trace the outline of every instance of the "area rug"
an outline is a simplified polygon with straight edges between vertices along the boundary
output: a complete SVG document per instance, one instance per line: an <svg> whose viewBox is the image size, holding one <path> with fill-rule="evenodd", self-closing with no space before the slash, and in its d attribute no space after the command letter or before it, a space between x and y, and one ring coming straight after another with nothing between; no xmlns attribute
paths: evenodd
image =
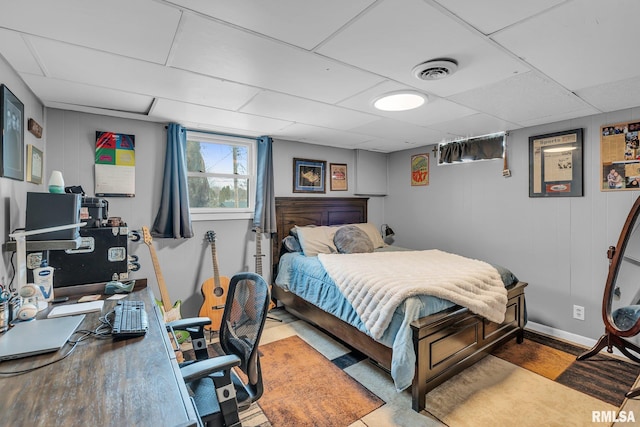
<svg viewBox="0 0 640 427"><path fill-rule="evenodd" d="M501 426L516 425L520 427L559 426L563 427L592 425L593 412L616 411L618 407L585 394L495 356L489 355L438 387L426 395L426 411L448 426L459 427Z"/></svg>
<svg viewBox="0 0 640 427"><path fill-rule="evenodd" d="M273 426L301 426L328 427L347 426L383 405L384 401L353 379L298 336L293 336L260 346L264 388L264 393L258 403Z"/></svg>

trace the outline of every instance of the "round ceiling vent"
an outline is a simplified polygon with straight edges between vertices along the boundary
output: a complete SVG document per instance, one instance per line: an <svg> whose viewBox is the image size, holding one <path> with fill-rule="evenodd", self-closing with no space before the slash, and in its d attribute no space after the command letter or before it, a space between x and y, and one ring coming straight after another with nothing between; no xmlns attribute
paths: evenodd
<svg viewBox="0 0 640 427"><path fill-rule="evenodd" d="M415 77L421 80L437 80L445 78L453 74L457 69L457 63L455 60L447 59L442 59L438 60L433 60L422 63L413 68L412 72Z"/></svg>

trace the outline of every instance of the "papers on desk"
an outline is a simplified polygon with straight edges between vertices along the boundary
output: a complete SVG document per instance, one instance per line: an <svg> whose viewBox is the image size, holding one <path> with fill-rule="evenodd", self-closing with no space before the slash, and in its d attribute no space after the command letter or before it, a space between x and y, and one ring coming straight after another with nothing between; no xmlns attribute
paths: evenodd
<svg viewBox="0 0 640 427"><path fill-rule="evenodd" d="M50 318L60 317L72 315L81 314L97 311L101 311L104 304L103 299L98 301L94 301L83 303L70 304L58 306L54 307L50 312L47 317Z"/></svg>

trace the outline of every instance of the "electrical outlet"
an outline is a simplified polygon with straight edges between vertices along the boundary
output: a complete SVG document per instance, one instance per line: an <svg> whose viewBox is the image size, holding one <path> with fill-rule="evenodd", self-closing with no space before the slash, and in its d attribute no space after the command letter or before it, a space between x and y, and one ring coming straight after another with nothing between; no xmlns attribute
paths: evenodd
<svg viewBox="0 0 640 427"><path fill-rule="evenodd" d="M573 305L573 318L575 319L584 321L585 319L585 310L583 306L575 305Z"/></svg>

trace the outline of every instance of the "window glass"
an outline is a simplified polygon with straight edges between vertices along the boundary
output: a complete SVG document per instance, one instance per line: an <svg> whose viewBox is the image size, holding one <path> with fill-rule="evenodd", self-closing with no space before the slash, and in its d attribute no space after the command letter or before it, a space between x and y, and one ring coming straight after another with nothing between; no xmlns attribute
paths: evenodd
<svg viewBox="0 0 640 427"><path fill-rule="evenodd" d="M187 132L187 160L189 196L190 207L193 213L239 212L253 212L255 169L254 154L255 142L240 140L193 132Z"/></svg>

